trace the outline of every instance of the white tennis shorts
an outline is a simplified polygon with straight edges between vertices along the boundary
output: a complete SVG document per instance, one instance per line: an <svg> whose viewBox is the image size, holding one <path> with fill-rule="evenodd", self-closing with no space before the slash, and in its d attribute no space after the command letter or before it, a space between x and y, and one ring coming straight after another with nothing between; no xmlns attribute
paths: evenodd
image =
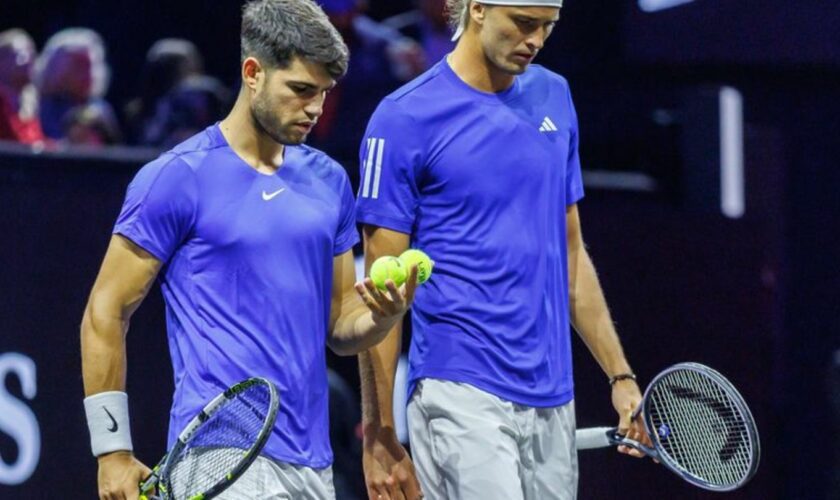
<svg viewBox="0 0 840 500"><path fill-rule="evenodd" d="M574 401L559 407L543 408L528 407L507 401L467 384L426 378L419 382L408 404L408 422L413 460L426 500L571 500L576 498L578 473L577 458L574 439L575 422Z"/></svg>
<svg viewBox="0 0 840 500"><path fill-rule="evenodd" d="M276 461L260 456L254 462L237 481L215 498L222 500L274 500L278 499L287 500L336 500L335 491L333 485L333 475L331 467L323 469L315 469Z"/></svg>

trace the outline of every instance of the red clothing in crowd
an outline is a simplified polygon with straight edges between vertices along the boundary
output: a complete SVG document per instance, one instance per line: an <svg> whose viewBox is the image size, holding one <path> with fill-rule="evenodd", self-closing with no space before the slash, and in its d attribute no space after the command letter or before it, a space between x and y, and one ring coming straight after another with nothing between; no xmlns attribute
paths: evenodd
<svg viewBox="0 0 840 500"><path fill-rule="evenodd" d="M31 144L44 141L45 137L41 127L37 113L23 113L18 107L13 105L15 101L9 91L0 87L0 140L7 140L25 144Z"/></svg>

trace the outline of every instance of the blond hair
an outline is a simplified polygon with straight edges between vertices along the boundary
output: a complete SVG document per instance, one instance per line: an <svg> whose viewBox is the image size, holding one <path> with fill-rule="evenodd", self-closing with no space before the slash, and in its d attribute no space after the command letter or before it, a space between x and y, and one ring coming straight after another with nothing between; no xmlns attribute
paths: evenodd
<svg viewBox="0 0 840 500"><path fill-rule="evenodd" d="M471 0L446 0L446 11L451 29L455 32L461 24L467 14L468 7Z"/></svg>

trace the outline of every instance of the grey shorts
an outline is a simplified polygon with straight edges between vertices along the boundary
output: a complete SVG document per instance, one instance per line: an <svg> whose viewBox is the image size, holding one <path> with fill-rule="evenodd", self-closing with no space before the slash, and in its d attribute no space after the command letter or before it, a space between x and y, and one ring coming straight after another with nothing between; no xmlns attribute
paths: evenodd
<svg viewBox="0 0 840 500"><path fill-rule="evenodd" d="M220 500L262 500L277 499L300 500L335 500L335 491L333 485L333 476L331 466L324 469L315 469L276 461L260 456L255 461L245 472L242 476L216 498Z"/></svg>
<svg viewBox="0 0 840 500"><path fill-rule="evenodd" d="M574 402L551 408L528 407L507 401L467 384L424 378L418 384L408 405L408 420L412 455L425 498L429 500L570 500L576 498L578 470L574 438L575 422Z"/></svg>

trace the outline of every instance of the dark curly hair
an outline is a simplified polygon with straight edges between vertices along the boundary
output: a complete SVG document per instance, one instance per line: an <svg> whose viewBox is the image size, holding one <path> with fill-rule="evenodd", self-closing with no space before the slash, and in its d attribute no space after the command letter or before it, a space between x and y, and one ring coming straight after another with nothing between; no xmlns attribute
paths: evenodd
<svg viewBox="0 0 840 500"><path fill-rule="evenodd" d="M331 76L337 79L345 75L348 66L349 50L340 35L321 8L311 0L253 0L246 3L243 9L241 33L241 61L253 56L268 67L287 68L295 57L299 57L323 64Z"/></svg>

